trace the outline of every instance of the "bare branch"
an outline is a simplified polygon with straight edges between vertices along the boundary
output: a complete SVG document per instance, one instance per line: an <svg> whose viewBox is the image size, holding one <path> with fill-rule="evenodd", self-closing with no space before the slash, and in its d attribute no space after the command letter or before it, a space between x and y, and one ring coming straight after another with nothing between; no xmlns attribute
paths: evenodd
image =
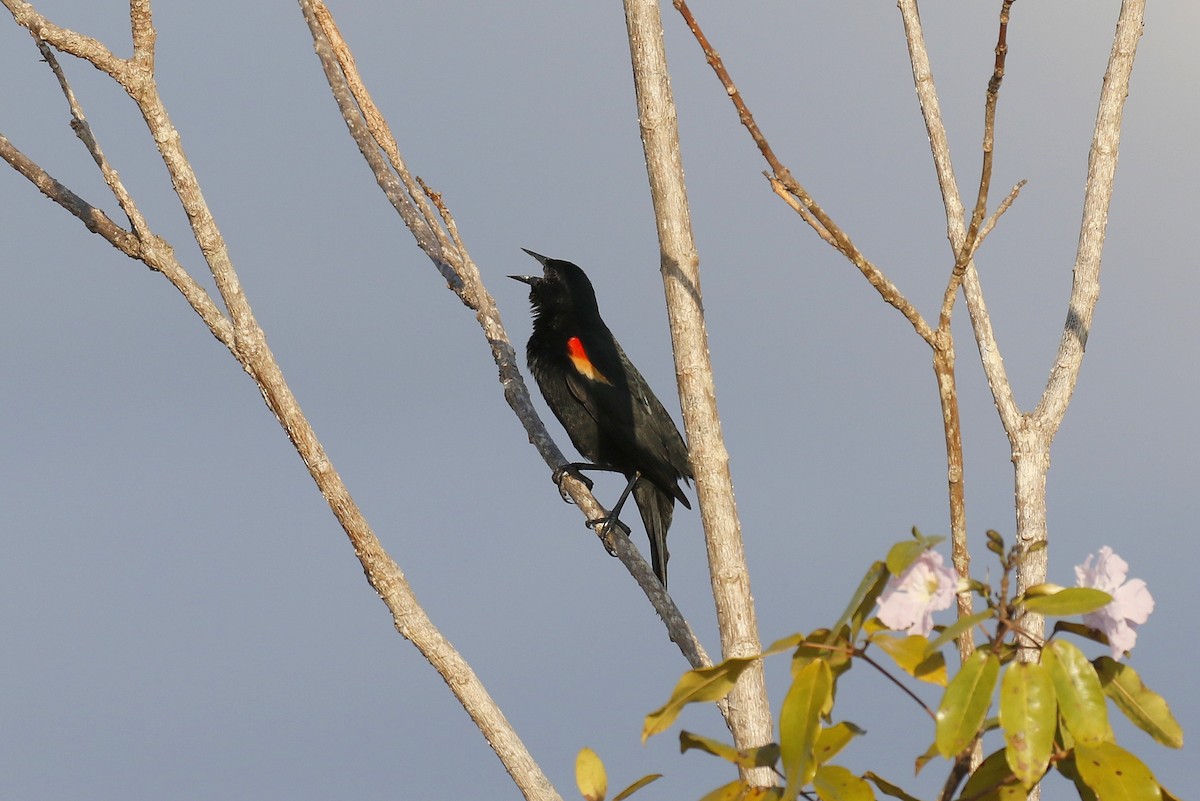
<svg viewBox="0 0 1200 801"><path fill-rule="evenodd" d="M388 556L328 458L281 373L245 297L219 231L205 203L197 181L155 86L152 59L154 35L147 1L132 0L131 25L142 56L118 79L137 104L152 134L198 242L232 318L232 325L214 309L193 304L256 382L268 406L281 423L353 545L368 580L391 611L397 630L417 646L456 694L527 798L551 800L559 798L471 669L425 615L397 564ZM31 165L4 140L6 157L60 203L129 252L159 270L166 244L146 230L142 221L136 239ZM79 112L75 125L114 191L136 217L136 209L108 165ZM41 36L41 18L23 3L26 23L36 29L35 38L54 44L53 36ZM62 77L63 89L77 112L71 91ZM92 48L101 63L105 54ZM184 291L188 281L175 283ZM205 315L215 311L217 320Z"/></svg>
<svg viewBox="0 0 1200 801"><path fill-rule="evenodd" d="M952 163L949 144L937 94L916 0L899 0L916 91L929 138L935 168L946 214L948 239L955 254L963 253L967 238L967 226ZM969 260L963 266L962 285L983 367L1003 425L1010 431L1016 428L1020 416L994 335L973 261Z"/></svg>
<svg viewBox="0 0 1200 801"><path fill-rule="evenodd" d="M742 123L747 129L771 170L767 177L774 191L809 224L822 239L842 253L858 268L885 301L901 312L921 338L933 346L933 331L915 308L877 266L865 257L849 237L833 220L794 177L788 168L780 162L758 125L720 57L707 38L685 0L674 0L673 4L685 21L734 106Z"/></svg>
<svg viewBox="0 0 1200 801"><path fill-rule="evenodd" d="M5 137L0 134L0 156L51 200L58 204L80 220L88 230L101 236L122 253L145 264L152 269L162 273L183 296L221 343L232 350L233 344L233 332L232 325L201 286L197 284L175 258L172 248L165 240L153 235L141 239L117 225L100 209L91 205L55 179L18 149Z"/></svg>
<svg viewBox="0 0 1200 801"><path fill-rule="evenodd" d="M115 55L99 41L51 23L25 0L0 0L11 13L18 25L27 29L36 40L45 41L56 49L87 61L116 80L124 86L128 76L129 63Z"/></svg>
<svg viewBox="0 0 1200 801"><path fill-rule="evenodd" d="M38 40L37 45L45 61L53 72L68 103L72 116L71 127L89 152L118 203L128 218L133 232L142 240L150 234L146 222L115 171L109 164L95 137L83 111L52 49L43 41Z"/></svg>
<svg viewBox="0 0 1200 801"><path fill-rule="evenodd" d="M153 74L154 69L154 58L157 33L153 25L150 0L130 0L131 35L133 44L133 61L139 70Z"/></svg>
<svg viewBox="0 0 1200 801"><path fill-rule="evenodd" d="M1145 0L1123 0L1110 56L1104 77L1089 158L1081 226L1067 316L1062 339L1043 396L1033 415L1052 436L1061 423L1078 379L1094 309L1099 296L1099 279L1109 204L1112 196L1120 142L1122 118L1138 43L1142 34Z"/></svg>
<svg viewBox="0 0 1200 801"><path fill-rule="evenodd" d="M994 153L995 119L999 90L1004 76L1006 59L1008 51L1007 32L1013 0L1003 0L1001 8L993 74L989 81L986 93L981 172L976 201L965 241L956 259L955 272L961 274L967 262L972 258L980 243L979 232L985 214L992 173Z"/></svg>
<svg viewBox="0 0 1200 801"><path fill-rule="evenodd" d="M1090 154L1082 222L1071 295L1063 337L1042 398L1033 413L1023 414L1017 406L998 349L976 271L968 260L978 243L975 231L982 216L982 200L978 200L970 231L964 231L964 221L915 0L899 0L915 82L929 136L947 216L948 235L957 256L955 274L962 266L964 293L984 371L1013 453L1017 537L1021 547L1030 551L1018 574L1018 591L1045 580L1047 559L1046 541L1046 480L1050 462L1050 447L1076 385L1099 288L1100 263L1119 144L1122 113L1142 26L1145 0L1123 0L1102 90ZM1003 60L1007 50L1006 31L1011 0L1003 0L994 75L989 88L988 116L984 143L985 179L990 179L990 151L995 91L1003 74ZM1024 626L1035 639L1044 632L1044 619L1030 614ZM993 216L994 221L1011 204L1022 184L1018 184ZM1035 649L1023 651L1023 659L1036 659ZM981 199L987 189L981 184Z"/></svg>
<svg viewBox="0 0 1200 801"><path fill-rule="evenodd" d="M1019 195L1022 188L1026 185L1027 181L1023 179L1016 184L1012 188L1009 193L981 228L978 235L976 249L990 233L993 229L1001 216L1007 212Z"/></svg>
<svg viewBox="0 0 1200 801"><path fill-rule="evenodd" d="M113 222L104 211L91 205L55 179L2 135L0 135L0 157L37 187L46 197L58 204L80 220L88 230L101 236L123 253L135 259L141 259L141 244L136 236Z"/></svg>
<svg viewBox="0 0 1200 801"><path fill-rule="evenodd" d="M319 0L301 3L316 43L328 45L328 53L322 57L322 64L332 89L338 83L336 97L348 126L352 117L363 124L369 137L359 141L359 135L354 136L362 152L366 148L375 151L382 150L394 172L382 169L393 180L398 176L404 186L405 209L396 205L396 200L389 196L406 225L417 239L419 245L432 259L452 258L455 254L416 182L405 165L390 127L370 95L359 75L354 57L327 7ZM431 234L437 241L436 247L424 239ZM338 75L330 76L335 64ZM381 172L372 164L378 179ZM420 214L424 224L418 221L416 213Z"/></svg>
<svg viewBox="0 0 1200 801"><path fill-rule="evenodd" d="M698 255L693 237L679 145L677 118L669 80L658 0L625 0L625 12L640 127L661 252L661 270L666 296L683 416L704 529L723 657L748 656L761 650L730 470L719 417L702 306ZM774 739L762 665L758 661L741 675L729 696L727 721L737 748L759 747ZM764 787L775 783L774 774L767 768L744 769L746 780Z"/></svg>

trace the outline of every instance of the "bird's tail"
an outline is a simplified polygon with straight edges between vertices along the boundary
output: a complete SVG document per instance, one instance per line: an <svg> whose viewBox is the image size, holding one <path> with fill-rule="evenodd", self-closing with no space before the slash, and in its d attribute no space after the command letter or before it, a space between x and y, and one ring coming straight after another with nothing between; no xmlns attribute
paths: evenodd
<svg viewBox="0 0 1200 801"><path fill-rule="evenodd" d="M632 492L640 512L649 540L653 571L666 589L667 583L667 564L669 557L666 540L668 530L672 521L674 506L674 498L646 479L642 477L635 485Z"/></svg>

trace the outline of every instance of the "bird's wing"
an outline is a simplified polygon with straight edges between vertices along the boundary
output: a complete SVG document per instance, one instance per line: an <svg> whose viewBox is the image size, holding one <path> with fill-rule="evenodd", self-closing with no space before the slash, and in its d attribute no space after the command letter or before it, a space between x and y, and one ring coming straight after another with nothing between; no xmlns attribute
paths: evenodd
<svg viewBox="0 0 1200 801"><path fill-rule="evenodd" d="M611 337L591 337L586 335L572 339L568 345L572 368L566 371L568 389L603 431L640 432L636 445L630 444L632 459L647 476L691 508L686 498L675 486L677 479L691 476L686 446L674 423L643 377ZM604 346L605 341L613 341L615 348Z"/></svg>

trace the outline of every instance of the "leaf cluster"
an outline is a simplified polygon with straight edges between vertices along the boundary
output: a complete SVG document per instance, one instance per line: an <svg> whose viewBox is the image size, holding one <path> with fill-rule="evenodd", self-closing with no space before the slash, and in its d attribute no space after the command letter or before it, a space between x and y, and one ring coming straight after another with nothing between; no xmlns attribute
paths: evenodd
<svg viewBox="0 0 1200 801"><path fill-rule="evenodd" d="M871 564L842 615L829 627L780 639L757 656L737 658L683 674L667 702L644 719L643 740L669 729L688 704L718 701L730 692L744 670L759 658L787 653L791 654L791 683L780 709L778 742L746 750L687 731L680 731L681 750L708 753L741 768L771 767L781 779L778 787L752 787L740 778L711 791L700 801L789 801L800 797L828 801L864 801L882 796L917 801L916 797L870 770L858 775L833 759L866 730L850 721L833 721L838 681L858 662L869 666L917 704L933 721L931 744L915 761L917 771L939 756L950 761L950 773L939 798L945 801L998 801L1023 798L1053 769L1073 783L1082 799L1172 799L1137 756L1117 744L1108 717L1108 701L1159 744L1182 748L1183 734L1164 699L1146 686L1134 670L1104 655L1090 662L1077 645L1057 636L1065 633L1104 643L1104 635L1072 621L1059 621L1047 642L1037 642L1020 624L1029 612L1057 618L1086 614L1111 603L1111 596L1098 590L1041 585L1009 598L1010 576L1028 554L1006 549L999 534L988 531L988 548L1001 563L998 589L970 579L963 586L982 598L984 609L923 636L890 633L873 613L890 577L898 575L941 539L923 536L914 529L914 538L892 546L885 560ZM951 676L942 650L971 632L980 636L980 645ZM945 688L936 710L929 707L885 664L889 662L907 677ZM971 773L971 759L993 731L1003 740ZM592 781L584 796L595 801L605 798ZM624 798L656 777L643 778L617 797Z"/></svg>

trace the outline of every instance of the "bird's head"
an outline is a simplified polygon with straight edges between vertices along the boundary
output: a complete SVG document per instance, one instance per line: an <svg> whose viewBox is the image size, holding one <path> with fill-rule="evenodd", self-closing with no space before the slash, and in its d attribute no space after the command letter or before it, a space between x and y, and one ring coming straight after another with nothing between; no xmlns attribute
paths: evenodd
<svg viewBox="0 0 1200 801"><path fill-rule="evenodd" d="M523 249L543 266L543 275L509 275L513 279L530 285L530 301L538 318L548 316L579 320L599 315L595 294L590 281L581 268L571 262L551 258Z"/></svg>

